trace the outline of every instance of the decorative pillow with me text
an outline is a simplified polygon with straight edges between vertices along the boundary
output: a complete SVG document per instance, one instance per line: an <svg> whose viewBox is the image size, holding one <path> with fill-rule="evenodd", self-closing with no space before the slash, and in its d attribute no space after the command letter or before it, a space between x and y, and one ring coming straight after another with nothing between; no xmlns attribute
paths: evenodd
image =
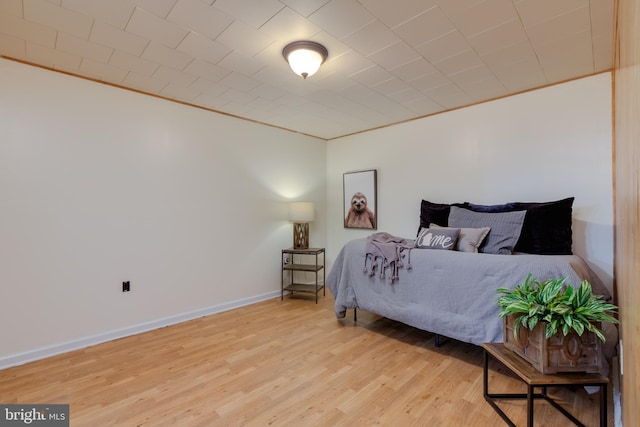
<svg viewBox="0 0 640 427"><path fill-rule="evenodd" d="M460 233L460 229L456 228L423 228L419 233L416 242L416 248L427 249L451 250L455 248L456 242Z"/></svg>

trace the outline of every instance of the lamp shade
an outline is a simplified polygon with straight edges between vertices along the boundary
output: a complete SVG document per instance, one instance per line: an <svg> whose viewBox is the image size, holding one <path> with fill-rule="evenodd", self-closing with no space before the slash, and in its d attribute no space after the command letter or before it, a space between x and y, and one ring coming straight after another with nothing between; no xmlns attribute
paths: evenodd
<svg viewBox="0 0 640 427"><path fill-rule="evenodd" d="M317 72L320 66L326 59L328 55L327 49L323 46L317 43L309 41L298 41L288 44L283 50L283 55L294 72L306 79L309 76L311 76Z"/></svg>
<svg viewBox="0 0 640 427"><path fill-rule="evenodd" d="M314 206L312 202L291 202L289 205L289 220L300 223L313 221L314 217Z"/></svg>

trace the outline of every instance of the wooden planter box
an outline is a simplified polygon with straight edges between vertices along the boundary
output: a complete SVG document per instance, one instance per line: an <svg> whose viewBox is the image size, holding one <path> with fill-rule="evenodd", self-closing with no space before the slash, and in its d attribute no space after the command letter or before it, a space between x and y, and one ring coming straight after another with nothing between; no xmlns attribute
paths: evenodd
<svg viewBox="0 0 640 427"><path fill-rule="evenodd" d="M514 338L514 326L516 317L512 315L504 318L503 334L505 347L511 350L529 362L539 371L544 374L553 374L563 372L579 372L596 373L600 372L602 364L602 352L600 339L590 331L584 331L583 335L579 336L572 330L566 337L560 332L547 340L545 335L546 323L540 323L531 331L521 326L518 331L518 339Z"/></svg>

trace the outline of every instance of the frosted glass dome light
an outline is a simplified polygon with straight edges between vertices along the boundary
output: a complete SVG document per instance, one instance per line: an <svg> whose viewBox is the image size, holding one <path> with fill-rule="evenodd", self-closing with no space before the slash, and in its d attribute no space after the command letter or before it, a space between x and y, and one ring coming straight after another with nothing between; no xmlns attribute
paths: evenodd
<svg viewBox="0 0 640 427"><path fill-rule="evenodd" d="M328 56L328 52L325 47L317 43L309 41L298 41L288 44L283 50L283 55L294 72L305 79L309 76L311 76L317 72L321 64L325 61Z"/></svg>

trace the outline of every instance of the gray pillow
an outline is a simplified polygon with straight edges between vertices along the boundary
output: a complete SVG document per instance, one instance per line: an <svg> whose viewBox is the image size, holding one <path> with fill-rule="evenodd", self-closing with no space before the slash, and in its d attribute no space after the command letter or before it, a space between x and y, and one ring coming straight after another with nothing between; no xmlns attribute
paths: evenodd
<svg viewBox="0 0 640 427"><path fill-rule="evenodd" d="M490 227L491 230L478 250L482 253L497 254L512 254L514 248L519 238L526 212L525 210L521 211L494 213L475 212L465 209L452 206L450 211L449 220L449 226L459 228L469 228Z"/></svg>
<svg viewBox="0 0 640 427"><path fill-rule="evenodd" d="M441 228L437 229L429 228L422 228L419 233L415 242L416 248L425 249L430 249L451 250L454 248L460 232L460 229L456 228Z"/></svg>
<svg viewBox="0 0 640 427"><path fill-rule="evenodd" d="M482 227L480 228L460 228L460 233L457 241L455 250L462 252L478 253L478 251L483 241L490 231L490 227ZM431 222L430 228L445 228Z"/></svg>

